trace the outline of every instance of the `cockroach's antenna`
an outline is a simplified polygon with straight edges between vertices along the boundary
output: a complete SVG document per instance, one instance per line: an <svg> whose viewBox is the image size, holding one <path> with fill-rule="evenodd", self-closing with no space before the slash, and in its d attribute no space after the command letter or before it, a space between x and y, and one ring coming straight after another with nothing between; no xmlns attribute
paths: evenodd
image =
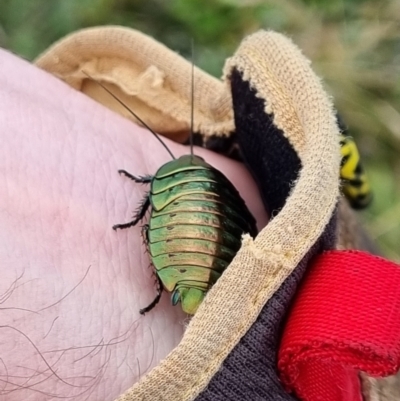
<svg viewBox="0 0 400 401"><path fill-rule="evenodd" d="M193 158L193 138L194 132L193 134L194 120L194 41L192 37L191 44L191 56L192 60L191 71L191 117L190 138L190 147L191 155Z"/></svg>
<svg viewBox="0 0 400 401"><path fill-rule="evenodd" d="M103 84L92 77L86 72L82 70L82 73L86 75L89 78L96 83L101 87L108 93L119 103L134 117L145 127L154 135L167 151L175 161L176 158L170 150L157 133L134 112L126 105L114 94L104 85Z"/></svg>

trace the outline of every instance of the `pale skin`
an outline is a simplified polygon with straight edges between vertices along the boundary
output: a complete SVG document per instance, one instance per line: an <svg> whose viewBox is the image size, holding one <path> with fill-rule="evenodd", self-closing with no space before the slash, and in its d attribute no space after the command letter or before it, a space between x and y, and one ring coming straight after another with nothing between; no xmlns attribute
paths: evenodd
<svg viewBox="0 0 400 401"><path fill-rule="evenodd" d="M151 302L155 295L155 280L142 242L140 225L125 230L113 231L111 226L129 221L147 189L118 174L117 169L124 169L135 175L154 174L160 165L170 160L170 156L149 133L93 101L55 78L8 53L0 51L0 118L1 136L0 157L0 315L0 398L9 400L51 400L59 397L76 400L113 400L153 367L179 343L188 319L178 306L172 307L169 295L165 292L156 308L142 317L138 310ZM253 180L242 165L201 149L194 151L226 174L242 194L261 228L267 220ZM176 156L188 153L188 148L166 140L168 145Z"/></svg>

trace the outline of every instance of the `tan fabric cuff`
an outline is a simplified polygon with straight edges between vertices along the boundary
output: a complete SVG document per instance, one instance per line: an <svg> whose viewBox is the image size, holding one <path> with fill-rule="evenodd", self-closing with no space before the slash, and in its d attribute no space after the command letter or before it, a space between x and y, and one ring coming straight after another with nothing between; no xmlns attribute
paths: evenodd
<svg viewBox="0 0 400 401"><path fill-rule="evenodd" d="M191 63L153 39L137 31L127 28L110 26L88 29L71 34L52 46L35 61L36 65L52 73L76 89L81 91L108 107L129 118L133 118L130 114L106 94L100 87L86 78L84 71L97 80L107 83L116 95L146 121L151 121L151 125L154 130L177 141L181 141L185 139L189 130L191 110ZM200 131L205 134L226 134L234 129L233 117L230 93L222 82L195 67L194 76L194 131Z"/></svg>

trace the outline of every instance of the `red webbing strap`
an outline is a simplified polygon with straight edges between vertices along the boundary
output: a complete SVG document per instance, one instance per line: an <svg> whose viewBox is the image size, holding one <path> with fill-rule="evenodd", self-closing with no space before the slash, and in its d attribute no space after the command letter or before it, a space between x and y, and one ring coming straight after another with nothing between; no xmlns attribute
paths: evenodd
<svg viewBox="0 0 400 401"><path fill-rule="evenodd" d="M284 330L278 358L278 366L282 381L288 391L293 392L303 401L361 401L362 397L358 372L363 371L372 376L385 376L396 373L400 366L400 265L360 251L330 251L319 256L314 260L301 285L295 299Z"/></svg>

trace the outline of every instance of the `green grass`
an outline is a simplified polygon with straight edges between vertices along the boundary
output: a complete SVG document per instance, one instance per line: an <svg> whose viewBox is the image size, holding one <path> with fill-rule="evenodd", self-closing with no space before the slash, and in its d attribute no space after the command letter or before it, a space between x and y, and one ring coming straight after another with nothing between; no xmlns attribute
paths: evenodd
<svg viewBox="0 0 400 401"><path fill-rule="evenodd" d="M107 0L1 0L0 5L0 45L28 59L33 59L56 40L77 29L96 25L117 24L133 27L151 35L185 56L190 57L191 38L195 41L196 64L212 74L220 77L224 60L233 53L244 36L259 29L273 29L287 34L301 47L305 55L313 61L313 68L324 80L326 88L334 98L336 106L358 144L375 193L374 204L361 215L369 230L388 257L400 261L400 43L400 2L385 0L378 1L346 0L329 2L322 0L295 1L283 0L267 1L245 0Z"/></svg>

